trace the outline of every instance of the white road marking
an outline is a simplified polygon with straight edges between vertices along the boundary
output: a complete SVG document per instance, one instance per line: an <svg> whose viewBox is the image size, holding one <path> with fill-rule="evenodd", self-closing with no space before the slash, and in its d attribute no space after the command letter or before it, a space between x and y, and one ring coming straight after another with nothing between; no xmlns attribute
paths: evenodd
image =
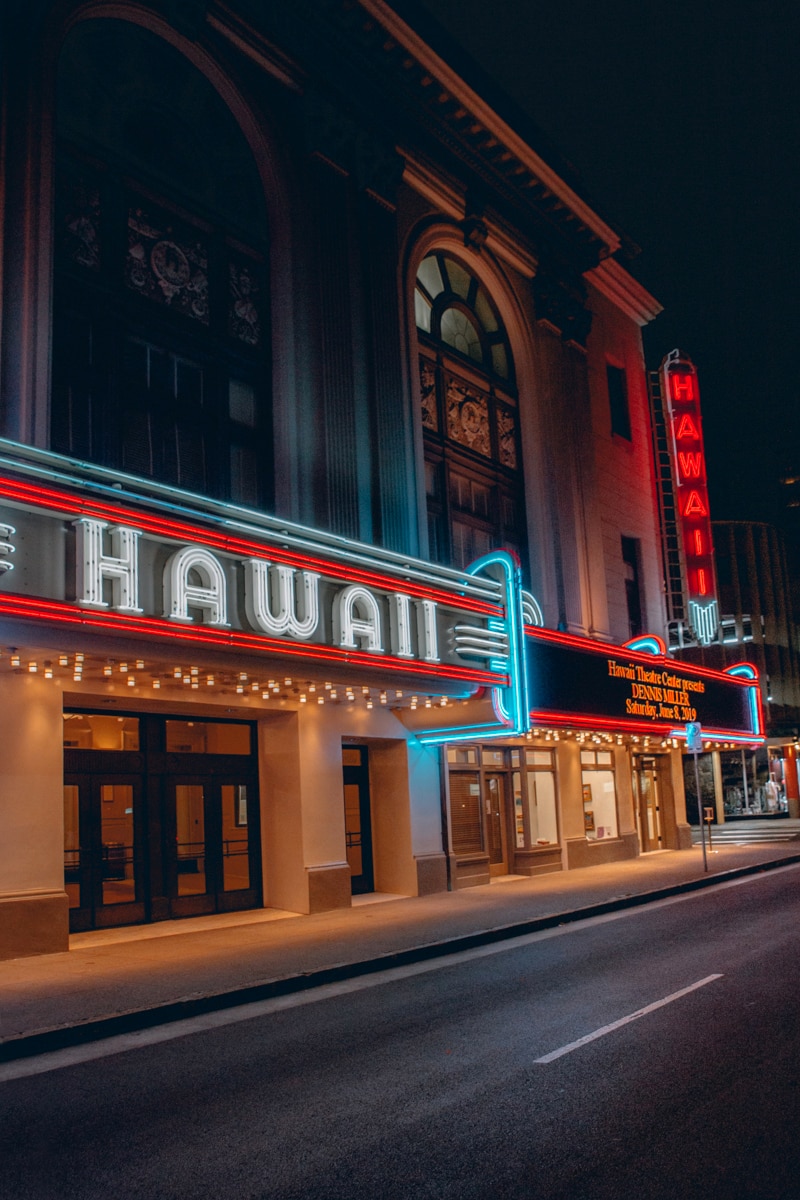
<svg viewBox="0 0 800 1200"><path fill-rule="evenodd" d="M536 1064L547 1064L591 1042L609 1034L624 1026L669 1004L701 988L718 979L723 978L723 974L712 974L696 982L609 1024L598 1029L535 1060Z"/></svg>
<svg viewBox="0 0 800 1200"><path fill-rule="evenodd" d="M638 916L708 895L720 889L740 886L767 878L766 873L722 881L706 890L681 893L641 905L586 918L468 950L460 951L422 962L385 970L277 998L253 1002L170 1023L0 1064L0 1083L43 1073L168 1041L247 1020L329 999L446 968L477 959L510 951L542 941L571 934L599 925ZM770 871L770 876L797 869L795 864ZM722 976L711 976L694 987ZM634 1019L650 1009L626 1019ZM534 1060L545 1063L549 1058Z"/></svg>

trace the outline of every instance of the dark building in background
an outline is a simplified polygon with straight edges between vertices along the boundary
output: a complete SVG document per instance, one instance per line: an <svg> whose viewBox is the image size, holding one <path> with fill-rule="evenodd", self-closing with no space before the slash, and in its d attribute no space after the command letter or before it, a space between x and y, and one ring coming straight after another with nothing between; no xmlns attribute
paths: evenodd
<svg viewBox="0 0 800 1200"><path fill-rule="evenodd" d="M697 373L689 357L674 350L650 378L670 650L680 659L725 671L740 662L752 664L758 674L767 738L766 745L748 749L708 741L702 766L704 803L714 810L716 820L800 814L800 799L796 766L800 725L800 633L793 598L794 574L781 533L769 524L712 521L707 489ZM699 820L693 770L686 764L687 813L694 824Z"/></svg>

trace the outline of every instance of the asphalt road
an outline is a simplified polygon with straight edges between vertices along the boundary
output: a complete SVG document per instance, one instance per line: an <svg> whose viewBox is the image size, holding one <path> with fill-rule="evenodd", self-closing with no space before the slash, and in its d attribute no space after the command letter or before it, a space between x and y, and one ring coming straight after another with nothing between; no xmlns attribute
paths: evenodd
<svg viewBox="0 0 800 1200"><path fill-rule="evenodd" d="M0 1083L0 1197L4 1200L202 1200L345 1200L529 1198L575 1200L793 1199L800 1197L800 1036L796 1011L800 994L800 868L788 868L695 895L526 939L379 981L374 978L323 1000L304 997L277 1011L227 1024L242 1013L218 1015L219 1027L126 1051Z"/></svg>

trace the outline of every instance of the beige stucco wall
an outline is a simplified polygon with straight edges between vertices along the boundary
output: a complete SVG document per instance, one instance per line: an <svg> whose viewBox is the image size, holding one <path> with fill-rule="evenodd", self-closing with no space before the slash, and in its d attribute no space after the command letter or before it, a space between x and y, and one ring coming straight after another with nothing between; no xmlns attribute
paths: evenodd
<svg viewBox="0 0 800 1200"><path fill-rule="evenodd" d="M609 631L612 641L623 642L629 638L624 568L622 560L621 535L639 540L644 630L664 637L665 628L660 557L660 539L653 468L650 406L640 328L637 323L590 286L589 295L593 318L587 345L587 363L591 401L591 432L596 464L594 506L602 531L605 580L595 581L607 590ZM625 368L631 429L631 441L612 434L606 371L607 363Z"/></svg>
<svg viewBox="0 0 800 1200"><path fill-rule="evenodd" d="M304 912L350 904L350 878L346 860L342 775L342 746L344 742L364 744L368 751L375 889L414 896L420 890L417 861L433 856L442 857L438 751L422 748L388 709L308 704L293 712L264 716L259 725L259 756L265 905Z"/></svg>
<svg viewBox="0 0 800 1200"><path fill-rule="evenodd" d="M0 958L68 948L68 910L64 884L63 857L63 785L62 704L60 691L37 675L22 672L0 675L0 904Z"/></svg>

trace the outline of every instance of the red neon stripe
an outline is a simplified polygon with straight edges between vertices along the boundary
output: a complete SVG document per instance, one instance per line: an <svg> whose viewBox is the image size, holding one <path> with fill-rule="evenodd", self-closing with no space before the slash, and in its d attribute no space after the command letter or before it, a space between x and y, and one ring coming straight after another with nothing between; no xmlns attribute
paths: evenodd
<svg viewBox="0 0 800 1200"><path fill-rule="evenodd" d="M662 668L668 668L674 673L683 673L687 678L702 676L721 682L734 682L747 686L752 685L753 681L731 676L725 672L679 662L668 657L630 650L625 647L612 643L602 643L578 636L532 626L525 626L525 635L533 640L548 641L579 649L588 653L594 653L606 657L613 654L633 659L653 668L655 664L661 664Z"/></svg>
<svg viewBox="0 0 800 1200"><path fill-rule="evenodd" d="M676 723L656 722L646 724L621 718L615 720L543 710L532 710L529 717L535 726L556 725L560 727L574 727L624 733L628 732L653 736L671 736L671 731L677 728ZM753 733L745 730L720 730L703 728L703 740L729 740L733 738L746 738L753 741L761 740L760 730Z"/></svg>
<svg viewBox="0 0 800 1200"><path fill-rule="evenodd" d="M161 639L285 656L300 657L333 663L338 662L375 669L383 665L396 672L432 678L452 679L482 686L509 686L509 677L471 668L403 659L388 655L379 656L356 650L347 650L276 639L227 630L219 630L194 624L180 625L157 618L144 618L118 613L99 613L75 608L62 602L6 595L0 597L0 614L25 619L42 619L74 626L155 637Z"/></svg>
<svg viewBox="0 0 800 1200"><path fill-rule="evenodd" d="M490 602L454 594L443 589L381 574L368 569L335 563L303 553L211 531L182 521L157 516L113 504L105 504L50 488L0 478L0 496L74 516L88 516L114 523L130 524L145 532L180 541L188 541L221 551L246 556L255 556L302 569L316 571L329 578L361 583L391 592L399 591L417 598L431 599L454 608L495 617L502 617L502 608Z"/></svg>

